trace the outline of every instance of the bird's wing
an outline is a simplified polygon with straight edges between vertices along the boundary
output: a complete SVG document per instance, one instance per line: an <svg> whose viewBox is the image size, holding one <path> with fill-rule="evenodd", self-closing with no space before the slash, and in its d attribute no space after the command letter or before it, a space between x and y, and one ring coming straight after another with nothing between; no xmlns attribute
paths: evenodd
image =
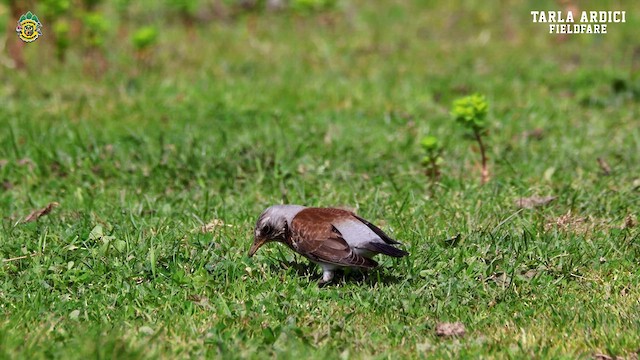
<svg viewBox="0 0 640 360"><path fill-rule="evenodd" d="M318 212L315 208L313 212L303 210L294 218L290 226L291 245L299 253L313 261L329 263L341 266L351 266L369 268L377 267L377 263L373 260L362 256L353 251L343 237L339 230L329 221L333 216L329 213Z"/></svg>
<svg viewBox="0 0 640 360"><path fill-rule="evenodd" d="M382 230L373 224L355 214L352 213L352 216L356 218L360 222L365 225L379 237L385 242L388 244L401 244L401 243L395 240L390 237Z"/></svg>
<svg viewBox="0 0 640 360"><path fill-rule="evenodd" d="M360 251L368 251L374 254L379 253L394 257L401 257L409 254L405 251L397 248L381 237L366 224L354 215L349 219L343 219L340 221L334 223L334 225L342 235L344 239L353 250Z"/></svg>

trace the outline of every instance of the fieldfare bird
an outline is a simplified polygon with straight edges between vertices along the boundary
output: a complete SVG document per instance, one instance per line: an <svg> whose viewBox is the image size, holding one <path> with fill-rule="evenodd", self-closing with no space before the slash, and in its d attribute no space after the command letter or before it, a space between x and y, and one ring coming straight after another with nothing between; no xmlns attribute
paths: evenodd
<svg viewBox="0 0 640 360"><path fill-rule="evenodd" d="M255 228L255 239L249 251L249 257L253 256L259 248L267 242L276 241L286 244L294 251L302 255L322 267L323 275L319 283L320 287L331 281L334 275L334 271L339 268L350 267L369 269L376 267L378 263L371 258L377 254L382 254L394 257L402 257L409 254L405 251L392 246L400 243L392 239L379 228L366 220L349 211L335 208L309 208L297 205L276 205L268 208L260 215Z"/></svg>

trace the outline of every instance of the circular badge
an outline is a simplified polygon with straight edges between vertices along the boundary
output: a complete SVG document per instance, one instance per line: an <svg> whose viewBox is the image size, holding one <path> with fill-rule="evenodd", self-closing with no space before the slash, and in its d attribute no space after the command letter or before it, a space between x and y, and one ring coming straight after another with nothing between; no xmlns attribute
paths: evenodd
<svg viewBox="0 0 640 360"><path fill-rule="evenodd" d="M32 14L30 11L20 17L16 31L20 39L26 42L32 42L38 39L38 37L42 35L42 25L36 15Z"/></svg>

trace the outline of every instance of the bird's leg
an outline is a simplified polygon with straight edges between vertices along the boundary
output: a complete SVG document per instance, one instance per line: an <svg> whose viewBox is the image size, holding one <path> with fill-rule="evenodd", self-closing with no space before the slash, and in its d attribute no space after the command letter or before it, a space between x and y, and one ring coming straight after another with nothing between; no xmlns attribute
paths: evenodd
<svg viewBox="0 0 640 360"><path fill-rule="evenodd" d="M323 274L322 279L318 282L318 286L321 287L323 287L329 283L330 283L334 276L334 272L333 269L331 269L323 268Z"/></svg>

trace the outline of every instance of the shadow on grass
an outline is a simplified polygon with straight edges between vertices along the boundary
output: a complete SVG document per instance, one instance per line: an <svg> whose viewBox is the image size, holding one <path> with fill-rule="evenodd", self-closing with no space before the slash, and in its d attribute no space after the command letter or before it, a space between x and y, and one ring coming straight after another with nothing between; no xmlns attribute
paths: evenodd
<svg viewBox="0 0 640 360"><path fill-rule="evenodd" d="M335 275L332 281L323 287L330 287L355 283L359 285L365 285L370 287L374 287L378 284L382 284L386 285L399 283L402 278L389 274L384 267L379 267L371 270L366 270L354 268L339 269L335 271ZM296 275L301 277L305 277L317 283L322 277L322 273L318 265L307 262L285 261L269 264L270 269L274 271L291 270L295 271Z"/></svg>

